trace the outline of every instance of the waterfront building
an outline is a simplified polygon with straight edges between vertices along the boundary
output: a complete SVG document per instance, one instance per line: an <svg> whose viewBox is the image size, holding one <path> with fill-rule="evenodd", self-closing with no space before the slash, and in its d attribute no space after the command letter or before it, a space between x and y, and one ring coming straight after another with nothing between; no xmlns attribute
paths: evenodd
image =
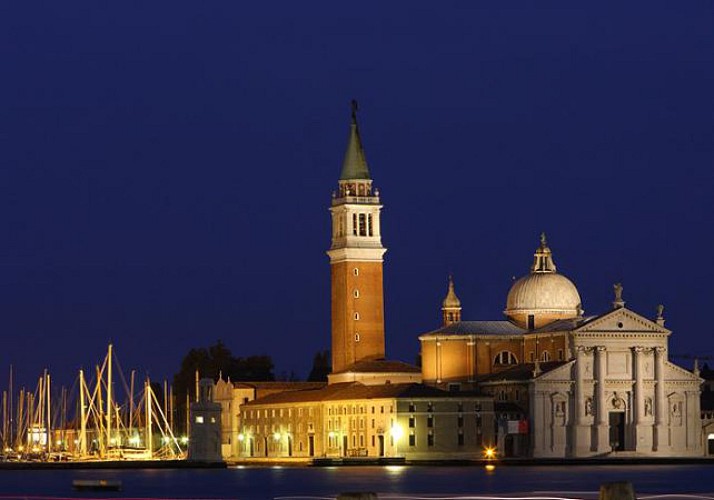
<svg viewBox="0 0 714 500"><path fill-rule="evenodd" d="M368 385L357 382L331 384L323 390L286 392L255 400L243 406L244 422L241 456L262 457L405 457L411 459L435 459L480 458L485 447L492 446L494 428L492 398L475 395L452 393L421 384L407 383Z"/></svg>
<svg viewBox="0 0 714 500"><path fill-rule="evenodd" d="M214 400L221 405L221 433L222 439L221 450L222 456L226 459L233 459L240 456L241 437L242 405L254 400L263 398L269 395L290 391L322 389L326 386L326 382L294 382L268 381L232 382L229 377L226 381L221 375L215 385Z"/></svg>
<svg viewBox="0 0 714 500"><path fill-rule="evenodd" d="M647 318L625 307L621 285L617 284L612 309L596 316L585 316L577 287L568 278L558 273L546 238L543 234L529 274L514 282L506 298L505 319L494 321L460 321L446 314L461 310L451 281L443 307L444 323L441 328L420 336L423 381L438 387L462 387L478 389L493 396L498 404L510 403L516 418L527 417L527 425L499 425L499 446L505 455L528 452L532 457L584 457L623 452L643 456L697 456L702 454L702 425L700 417L700 377L667 360L670 331L664 327L663 307L659 305L655 319Z"/></svg>

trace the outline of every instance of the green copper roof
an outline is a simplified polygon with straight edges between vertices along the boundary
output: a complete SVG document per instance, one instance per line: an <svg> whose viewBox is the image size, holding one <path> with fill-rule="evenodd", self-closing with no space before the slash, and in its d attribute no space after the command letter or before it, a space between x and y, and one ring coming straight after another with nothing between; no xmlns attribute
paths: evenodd
<svg viewBox="0 0 714 500"><path fill-rule="evenodd" d="M357 105L356 101L352 101L352 123L351 123L349 140L343 163L342 171L340 176L340 180L371 179L363 147L361 141L356 117Z"/></svg>

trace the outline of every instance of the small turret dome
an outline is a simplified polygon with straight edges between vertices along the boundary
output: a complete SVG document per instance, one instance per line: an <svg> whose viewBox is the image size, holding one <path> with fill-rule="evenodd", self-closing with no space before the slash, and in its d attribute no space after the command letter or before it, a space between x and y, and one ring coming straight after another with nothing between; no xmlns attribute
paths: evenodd
<svg viewBox="0 0 714 500"><path fill-rule="evenodd" d="M461 303L459 299L455 293L453 279L449 275L448 288L447 294L442 303L442 307L445 309L454 308L461 308Z"/></svg>
<svg viewBox="0 0 714 500"><path fill-rule="evenodd" d="M541 234L541 246L536 250L534 262L529 275L521 278L513 284L508 294L506 308L504 312L509 319L522 327L531 329L540 327L559 319L569 319L578 317L582 315L581 300L576 286L566 277L557 273L550 249L547 245L545 234Z"/></svg>
<svg viewBox="0 0 714 500"><path fill-rule="evenodd" d="M443 324L444 326L461 321L461 302L455 293L453 279L449 275L448 288L447 294L442 303L442 310Z"/></svg>

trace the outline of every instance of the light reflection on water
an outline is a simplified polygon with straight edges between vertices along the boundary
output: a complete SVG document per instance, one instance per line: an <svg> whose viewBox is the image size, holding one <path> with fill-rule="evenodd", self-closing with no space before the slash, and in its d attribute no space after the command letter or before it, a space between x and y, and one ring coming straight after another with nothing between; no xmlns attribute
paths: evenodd
<svg viewBox="0 0 714 500"><path fill-rule="evenodd" d="M245 500L279 498L334 498L341 491L375 491L381 500L454 498L487 500L493 498L539 498L597 499L600 483L614 481L631 481L639 499L670 500L673 498L653 495L675 493L684 498L683 494L695 494L687 500L714 500L714 495L704 494L714 491L714 477L708 464L697 465L597 466L496 466L492 471L480 466L398 466L375 467L371 466L314 468L308 467L257 467L243 466L222 470L75 470L25 471L0 470L0 500L21 496L44 496L82 498L128 498L235 499ZM71 491L72 479L110 479L123 481L123 490L119 493L82 493Z"/></svg>

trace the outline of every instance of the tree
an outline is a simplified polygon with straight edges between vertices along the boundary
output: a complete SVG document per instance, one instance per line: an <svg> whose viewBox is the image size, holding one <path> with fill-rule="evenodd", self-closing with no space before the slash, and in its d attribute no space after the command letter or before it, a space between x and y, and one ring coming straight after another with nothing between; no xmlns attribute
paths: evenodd
<svg viewBox="0 0 714 500"><path fill-rule="evenodd" d="M177 422L182 422L178 428L185 428L186 401L192 402L196 400L195 379L197 370L200 378L210 378L217 382L219 374L234 381L271 381L275 379L273 372L274 366L270 356L264 355L255 355L244 358L234 356L220 339L215 344L206 348L192 348L183 358L180 369L174 376L174 390L177 412Z"/></svg>
<svg viewBox="0 0 714 500"><path fill-rule="evenodd" d="M315 355L313 361L313 365L307 380L310 381L327 381L327 375L331 372L330 355L330 350L325 350L323 351L318 351Z"/></svg>

